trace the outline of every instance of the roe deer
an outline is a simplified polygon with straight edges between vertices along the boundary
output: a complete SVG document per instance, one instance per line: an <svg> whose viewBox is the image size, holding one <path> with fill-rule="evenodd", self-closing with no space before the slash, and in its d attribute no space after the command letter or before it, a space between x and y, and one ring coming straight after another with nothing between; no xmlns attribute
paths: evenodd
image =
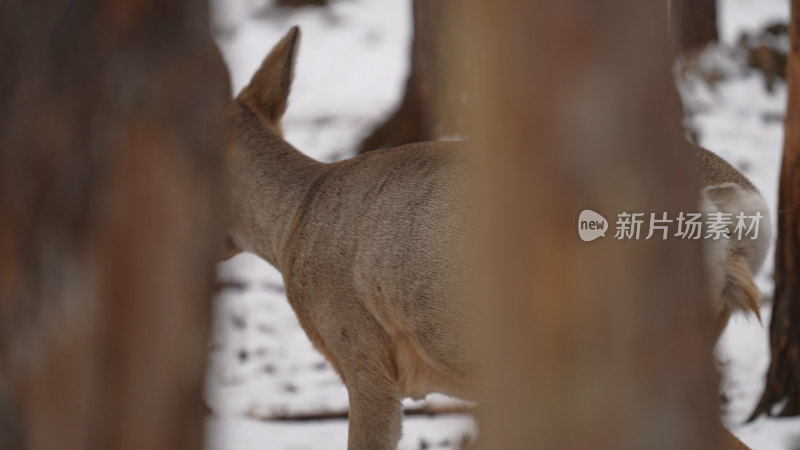
<svg viewBox="0 0 800 450"><path fill-rule="evenodd" d="M462 233L453 205L451 188L460 179L457 160L463 152L451 151L447 143L425 143L367 154L328 165L306 157L282 139L280 120L286 109L300 33L296 26L278 43L231 106L231 138L224 156L228 175L231 224L229 244L256 253L281 271L290 303L312 343L329 360L347 387L350 403L348 449L395 449L401 435L401 399L408 396L420 398L433 391L466 397L472 371L470 354L460 334L468 329L465 296L453 296L457 284L448 254Z"/></svg>
<svg viewBox="0 0 800 450"><path fill-rule="evenodd" d="M760 301L760 293L752 278L757 273L763 262L770 245L772 235L769 210L763 197L748 179L728 163L710 151L693 145L697 158L701 185L700 196L700 211L705 214L718 212L731 215L734 223L729 226L730 239L704 240L704 246L709 285L718 313L715 334L716 338L720 337L733 311L740 310L752 312L760 321L759 305ZM756 238L746 237L734 239L733 227L736 221L735 216L740 213L750 216L758 214L762 217Z"/></svg>
<svg viewBox="0 0 800 450"><path fill-rule="evenodd" d="M242 249L256 253L281 271L290 303L312 343L330 362L347 387L350 403L348 450L395 449L401 435L402 397L420 398L433 391L469 398L475 363L465 335L472 329L466 297L457 291L465 284L458 277L456 252L465 238L462 189L455 189L465 176L457 143L427 142L367 153L341 162L325 164L306 157L283 139L280 121L287 107L300 33L295 26L271 51L249 83L232 103L230 115L231 134L224 157L228 179L230 213L229 246L232 254ZM724 295L723 308L753 307L750 273L756 269L764 249L744 246L723 253L726 280L719 289ZM706 194L709 208L738 208L734 194L754 192L749 182L718 158L701 150L703 170L708 170Z"/></svg>

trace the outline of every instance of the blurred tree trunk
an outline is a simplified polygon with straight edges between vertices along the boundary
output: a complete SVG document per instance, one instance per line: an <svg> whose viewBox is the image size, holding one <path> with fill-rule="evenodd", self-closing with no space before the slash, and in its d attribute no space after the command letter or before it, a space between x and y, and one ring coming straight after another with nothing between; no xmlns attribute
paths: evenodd
<svg viewBox="0 0 800 450"><path fill-rule="evenodd" d="M218 154L222 138L223 115L230 95L225 68L208 34L207 4L182 0L54 0L46 4L19 0L0 3L0 170L0 448L36 450L148 449L152 450L201 449L206 411L202 399L213 270L220 242Z"/></svg>
<svg viewBox="0 0 800 450"><path fill-rule="evenodd" d="M682 53L699 49L710 43L718 40L717 15L717 9L716 0L672 0L672 21L677 30L678 47Z"/></svg>
<svg viewBox="0 0 800 450"><path fill-rule="evenodd" d="M479 315L484 325L480 345L485 356L482 394L479 398L480 446L501 449L726 449L719 420L716 376L712 360L712 316L705 290L700 241L618 240L613 237L616 215L621 212L678 211L697 211L697 191L692 155L680 133L680 107L670 68L670 48L666 27L666 3L626 0L612 7L594 0L501 0L494 2L470 0L463 20L450 36L460 47L461 73L469 77L476 167L484 188L481 215L487 228L484 258L489 279L480 298L491 298ZM610 219L607 236L589 244L577 236L577 215L589 207Z"/></svg>
<svg viewBox="0 0 800 450"><path fill-rule="evenodd" d="M785 128L785 144L779 185L778 232L775 260L775 287L770 332L771 360L762 396L751 416L751 420L764 413L785 416L800 415L800 0L793 0L790 29L790 51L787 70L788 100ZM774 406L782 403L781 408L774 412Z"/></svg>
<svg viewBox="0 0 800 450"><path fill-rule="evenodd" d="M457 111L466 100L459 84L445 83L441 68L442 62L451 59L451 53L443 48L441 37L449 26L449 18L454 12L457 3L453 0L413 0L413 21L414 25L410 59L410 69L401 103L390 117L376 127L362 142L359 152L393 147L409 143L435 139L446 134L455 134L463 131L459 114L451 114L444 119L439 113L439 108L442 104Z"/></svg>

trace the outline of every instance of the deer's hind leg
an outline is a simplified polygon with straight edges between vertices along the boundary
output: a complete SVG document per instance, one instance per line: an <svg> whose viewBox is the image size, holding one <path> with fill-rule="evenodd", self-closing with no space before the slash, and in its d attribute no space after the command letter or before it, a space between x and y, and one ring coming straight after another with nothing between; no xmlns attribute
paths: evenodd
<svg viewBox="0 0 800 450"><path fill-rule="evenodd" d="M350 407L348 437L348 450L395 450L401 437L402 417L401 394L398 385L396 364L394 360L394 347L390 337L371 315L357 303L350 303L347 317L327 329L326 335L329 349L335 356L348 392Z"/></svg>
<svg viewBox="0 0 800 450"><path fill-rule="evenodd" d="M402 422L402 410L401 399L395 384L380 374L367 369L350 378L347 382L350 405L348 439L348 450L392 450L396 449L401 436Z"/></svg>

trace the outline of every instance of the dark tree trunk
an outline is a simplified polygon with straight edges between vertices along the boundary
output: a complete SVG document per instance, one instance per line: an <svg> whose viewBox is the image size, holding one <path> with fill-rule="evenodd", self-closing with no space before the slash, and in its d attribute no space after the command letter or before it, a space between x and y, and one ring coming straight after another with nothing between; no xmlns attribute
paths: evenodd
<svg viewBox="0 0 800 450"><path fill-rule="evenodd" d="M363 140L359 152L393 147L409 143L435 139L443 135L463 132L461 114L449 114L444 118L440 112L441 106L456 111L465 105L466 95L459 85L444 81L443 64L452 58L452 52L444 49L441 37L449 26L449 19L458 3L453 0L413 0L413 17L414 27L410 58L411 68L406 83L403 97L400 104L390 117L380 124Z"/></svg>
<svg viewBox="0 0 800 450"><path fill-rule="evenodd" d="M718 40L716 0L672 0L672 26L676 27L678 46L681 52L687 52L699 49L710 43Z"/></svg>
<svg viewBox="0 0 800 450"><path fill-rule="evenodd" d="M483 332L479 346L484 349L484 390L479 398L480 443L484 448L631 449L724 449L718 414L716 377L712 361L712 315L705 289L699 241L652 240L620 241L613 239L616 215L623 211L696 211L697 190L690 151L681 136L679 101L670 68L670 52L666 30L666 2L618 1L613 8L595 0L500 0L492 2L469 0L465 22L451 36L460 46L461 71L470 78L473 146L484 187L481 217L488 229L482 260L489 280L481 296ZM578 213L587 208L603 213L611 221L606 237L590 243L581 242L577 234Z"/></svg>
<svg viewBox="0 0 800 450"><path fill-rule="evenodd" d="M788 100L785 128L785 144L779 186L778 222L777 227L778 234L775 261L775 288L770 333L771 359L763 394L751 416L751 420L762 414L786 416L800 415L800 0L793 0L790 29L791 45L787 68ZM774 407L782 402L786 402L779 410L773 411Z"/></svg>
<svg viewBox="0 0 800 450"><path fill-rule="evenodd" d="M207 3L182 0L55 0L44 4L23 0L0 3L0 239L0 448L38 450L148 449L152 450L201 449L206 411L202 399L213 269L222 242L217 173L224 112L230 95L224 65L208 35Z"/></svg>

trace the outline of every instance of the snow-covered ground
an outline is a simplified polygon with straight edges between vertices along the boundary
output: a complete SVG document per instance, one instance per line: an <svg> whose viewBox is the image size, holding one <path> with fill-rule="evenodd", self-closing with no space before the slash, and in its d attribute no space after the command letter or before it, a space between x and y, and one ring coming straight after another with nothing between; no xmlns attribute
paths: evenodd
<svg viewBox="0 0 800 450"><path fill-rule="evenodd" d="M287 139L303 152L328 162L350 156L356 143L376 121L390 112L400 97L405 76L411 28L410 0L329 0L329 7L286 10L270 6L272 0L212 0L217 40L229 66L235 91L243 87L268 51L292 25L300 25L303 34L290 106L284 121ZM208 447L213 450L268 450L345 448L347 420L335 417L347 411L347 392L323 357L313 349L286 300L279 272L258 258L245 253L219 266L219 278L231 284L216 299L215 325L207 397L213 413L208 422ZM743 70L723 48L711 61L730 76L712 85L691 77L679 81L690 126L698 130L700 143L716 152L747 174L765 195L774 212L777 201L777 179L783 135L786 90L782 82L767 94L761 74ZM760 419L750 424L742 424L760 394L769 357L767 331L753 319L735 315L720 342L716 353L723 373L723 389L729 401L723 411L725 423L754 450L784 450L796 447L800 441L800 419ZM477 432L470 416L453 414L436 416L414 415L406 417L400 449L458 449ZM754 31L775 19L787 21L789 0L719 0L720 28L723 45L734 45L741 31ZM757 279L766 296L771 292L772 260ZM332 415L332 419L303 421L266 420L299 415ZM427 401L434 406L451 406L454 400L432 395ZM766 305L761 315L768 324L770 309ZM409 409L421 404L408 402Z"/></svg>

